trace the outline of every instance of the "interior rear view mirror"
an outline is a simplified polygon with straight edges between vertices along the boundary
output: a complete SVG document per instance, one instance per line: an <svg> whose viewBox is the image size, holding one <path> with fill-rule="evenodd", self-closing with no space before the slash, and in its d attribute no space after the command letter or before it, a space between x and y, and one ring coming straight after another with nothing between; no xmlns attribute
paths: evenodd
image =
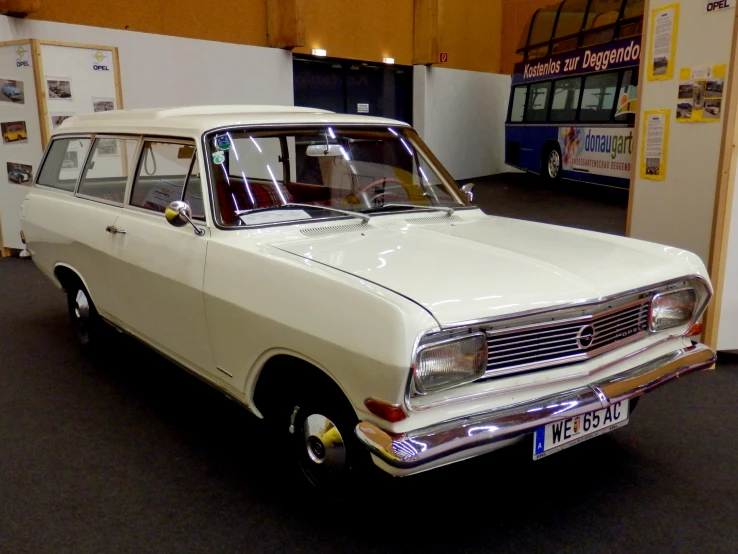
<svg viewBox="0 0 738 554"><path fill-rule="evenodd" d="M335 157L342 156L343 154L341 146L336 144L314 144L308 146L306 152L308 156L317 157Z"/></svg>

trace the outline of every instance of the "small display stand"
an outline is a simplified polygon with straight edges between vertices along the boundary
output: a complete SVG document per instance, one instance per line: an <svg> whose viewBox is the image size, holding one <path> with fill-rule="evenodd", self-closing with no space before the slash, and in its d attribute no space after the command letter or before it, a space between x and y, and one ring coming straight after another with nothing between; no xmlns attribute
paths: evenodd
<svg viewBox="0 0 738 554"><path fill-rule="evenodd" d="M35 177L42 154L52 131L67 118L77 114L123 108L118 51L116 47L27 39L7 42L0 42L0 204L0 243L3 257L10 256L17 251L25 251L20 236L20 215L22 203ZM71 159L67 162L73 166L84 161Z"/></svg>

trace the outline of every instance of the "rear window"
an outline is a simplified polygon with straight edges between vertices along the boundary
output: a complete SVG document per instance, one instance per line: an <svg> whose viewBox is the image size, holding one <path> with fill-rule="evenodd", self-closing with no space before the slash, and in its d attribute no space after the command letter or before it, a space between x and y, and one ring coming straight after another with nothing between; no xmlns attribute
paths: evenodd
<svg viewBox="0 0 738 554"><path fill-rule="evenodd" d="M51 143L46 157L38 175L37 184L70 192L74 190L90 146L90 137L76 137L74 138L62 138L56 139Z"/></svg>

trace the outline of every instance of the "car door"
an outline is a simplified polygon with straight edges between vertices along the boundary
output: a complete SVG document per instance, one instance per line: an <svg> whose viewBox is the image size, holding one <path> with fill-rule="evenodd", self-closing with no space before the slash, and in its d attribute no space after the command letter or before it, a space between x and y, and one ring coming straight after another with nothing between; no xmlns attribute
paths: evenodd
<svg viewBox="0 0 738 554"><path fill-rule="evenodd" d="M112 292L110 280L110 243L112 236L108 231L121 213L128 180L133 168L133 161L138 143L137 139L120 139L99 136L93 140L88 136L66 137L55 139L46 153L32 198L25 203L23 219L27 243L34 253L34 257L42 267L68 266L80 276L100 313L108 318L112 307ZM112 157L108 152L111 140L116 141L117 155Z"/></svg>
<svg viewBox="0 0 738 554"><path fill-rule="evenodd" d="M206 326L202 287L209 233L206 222L195 142L184 140L145 138L126 207L114 224L117 231L112 247L115 314L120 324L171 358L201 373L210 373L213 369L213 358ZM185 198L192 206L194 224L205 232L201 235L196 234L192 226L174 227L165 220L164 211L169 202Z"/></svg>

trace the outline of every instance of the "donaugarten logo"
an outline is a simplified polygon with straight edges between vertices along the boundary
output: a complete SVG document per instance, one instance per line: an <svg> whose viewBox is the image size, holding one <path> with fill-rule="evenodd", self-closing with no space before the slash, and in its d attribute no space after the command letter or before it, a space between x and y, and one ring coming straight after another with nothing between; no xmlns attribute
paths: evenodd
<svg viewBox="0 0 738 554"><path fill-rule="evenodd" d="M587 134L584 141L585 151L593 153L602 153L609 154L614 161L618 155L632 154L632 148L633 136L632 131L627 135L595 134L590 130Z"/></svg>

